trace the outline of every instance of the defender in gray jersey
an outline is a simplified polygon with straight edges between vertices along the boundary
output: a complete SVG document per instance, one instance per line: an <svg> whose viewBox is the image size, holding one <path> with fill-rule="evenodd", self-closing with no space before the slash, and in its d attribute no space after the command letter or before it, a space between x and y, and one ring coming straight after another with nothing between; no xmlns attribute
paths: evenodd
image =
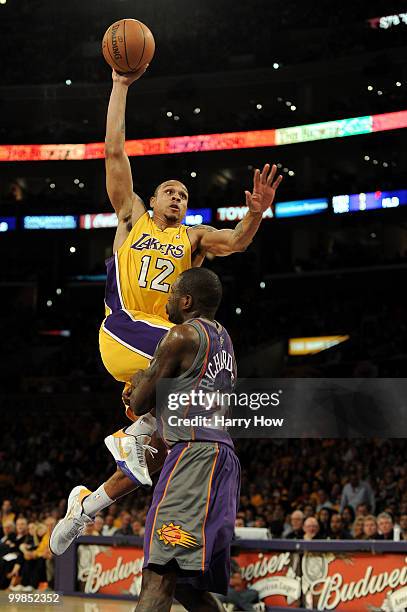
<svg viewBox="0 0 407 612"><path fill-rule="evenodd" d="M207 405L189 405L182 413L192 423L169 425L165 409L158 419L161 434L170 450L154 492L152 503L146 521L142 589L136 610L146 612L169 612L174 595L187 610L195 612L223 611L223 607L210 592L226 593L229 585L230 565L230 544L233 536L240 489L240 467L230 436L226 430L212 426L211 421L193 417L208 416ZM129 400L135 415L143 415L154 407L156 399L156 385L163 379L172 379L171 394L193 391L228 393L233 390L236 374L236 366L232 343L228 333L214 318L221 299L221 284L219 278L207 269L193 268L181 274L172 287L167 307L169 319L177 325L170 330L158 347L150 366L137 380L137 387L132 390Z"/></svg>

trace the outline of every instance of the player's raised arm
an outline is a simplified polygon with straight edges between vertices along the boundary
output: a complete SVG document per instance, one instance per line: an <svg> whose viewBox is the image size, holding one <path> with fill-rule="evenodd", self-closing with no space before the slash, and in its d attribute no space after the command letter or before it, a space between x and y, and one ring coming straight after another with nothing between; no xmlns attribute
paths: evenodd
<svg viewBox="0 0 407 612"><path fill-rule="evenodd" d="M273 205L276 191L283 177L279 175L274 181L277 167L266 164L260 174L259 168L254 171L253 192L245 191L246 205L249 210L245 216L233 230L229 229L218 230L207 226L197 226L189 230L193 250L203 255L208 252L218 256L226 256L233 253L244 251L252 241L261 223L263 213Z"/></svg>
<svg viewBox="0 0 407 612"><path fill-rule="evenodd" d="M133 184L130 163L125 150L125 116L128 87L145 73L146 65L135 73L120 75L114 70L112 76L113 84L108 107L105 144L106 182L108 196L120 222L129 221L133 211L133 222L145 212L141 199L133 191Z"/></svg>
<svg viewBox="0 0 407 612"><path fill-rule="evenodd" d="M136 374L133 382L135 386L132 391L129 397L129 405L134 414L139 416L148 413L151 409L155 407L156 395L156 386L160 379L171 378L177 376L191 366L198 350L199 346L199 336L197 331L190 325L175 325L168 333L158 347L149 368L140 374Z"/></svg>

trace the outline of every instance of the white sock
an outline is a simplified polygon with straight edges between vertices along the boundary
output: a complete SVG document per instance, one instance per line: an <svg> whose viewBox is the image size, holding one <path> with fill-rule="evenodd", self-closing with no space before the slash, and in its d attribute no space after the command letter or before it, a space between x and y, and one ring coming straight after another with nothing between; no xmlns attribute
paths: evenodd
<svg viewBox="0 0 407 612"><path fill-rule="evenodd" d="M153 433L157 428L156 423L156 419L150 412L138 418L139 419L129 426L124 428L125 433L128 433L135 436L140 435L147 435L151 437Z"/></svg>
<svg viewBox="0 0 407 612"><path fill-rule="evenodd" d="M85 498L82 505L85 514L92 518L99 512L105 508L109 506L114 502L106 493L103 484L100 487Z"/></svg>

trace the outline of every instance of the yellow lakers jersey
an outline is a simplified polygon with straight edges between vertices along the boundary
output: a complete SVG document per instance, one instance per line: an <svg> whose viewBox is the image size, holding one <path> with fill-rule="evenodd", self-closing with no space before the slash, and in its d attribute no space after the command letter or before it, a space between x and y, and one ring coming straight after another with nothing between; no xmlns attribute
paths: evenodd
<svg viewBox="0 0 407 612"><path fill-rule="evenodd" d="M160 230L146 211L134 225L126 240L117 252L106 262L107 268L107 276L105 300L106 308L106 315L120 309L141 311L147 314L157 315L166 318L165 306L167 301L170 288L178 276L185 270L191 268L191 246L187 233L187 228L183 225L175 228L171 227Z"/></svg>

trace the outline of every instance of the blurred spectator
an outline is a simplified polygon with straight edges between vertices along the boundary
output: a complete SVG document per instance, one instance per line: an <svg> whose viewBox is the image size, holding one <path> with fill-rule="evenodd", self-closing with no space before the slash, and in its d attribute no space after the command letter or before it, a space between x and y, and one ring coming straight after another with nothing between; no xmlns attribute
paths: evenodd
<svg viewBox="0 0 407 612"><path fill-rule="evenodd" d="M353 468L349 475L349 481L343 488L341 500L340 510L342 513L346 505L351 505L355 511L359 503L366 503L371 512L375 512L375 498L372 489L368 483L360 480L357 470Z"/></svg>
<svg viewBox="0 0 407 612"><path fill-rule="evenodd" d="M103 528L102 531L102 535L105 536L109 536L113 535L116 530L116 528L113 523L114 523L114 516L111 514L107 514L104 520Z"/></svg>
<svg viewBox="0 0 407 612"><path fill-rule="evenodd" d="M351 531L355 518L355 511L352 506L348 505L343 508L343 509L341 514L344 527L346 530Z"/></svg>
<svg viewBox="0 0 407 612"><path fill-rule="evenodd" d="M407 540L407 513L405 513L400 516L400 522L399 520L400 526L400 540Z"/></svg>
<svg viewBox="0 0 407 612"><path fill-rule="evenodd" d="M283 508L280 504L276 504L268 522L268 526L272 536L278 538L282 536L284 525L284 521L285 517ZM266 522L259 516L255 521L253 525L257 527L267 527Z"/></svg>
<svg viewBox="0 0 407 612"><path fill-rule="evenodd" d="M360 516L356 517L353 523L351 530L351 534L353 539L363 539L364 527L365 518L363 516Z"/></svg>
<svg viewBox="0 0 407 612"><path fill-rule="evenodd" d="M307 518L315 515L315 509L313 505L314 504L308 503L306 505L305 503L303 510L304 514L304 518Z"/></svg>
<svg viewBox="0 0 407 612"><path fill-rule="evenodd" d="M361 503L357 505L356 512L356 516L362 516L366 517L369 513L369 511L368 507L366 503Z"/></svg>
<svg viewBox="0 0 407 612"><path fill-rule="evenodd" d="M386 512L383 512L378 515L377 520L378 534L376 539L381 540L394 540L394 529L393 520L390 514Z"/></svg>
<svg viewBox="0 0 407 612"><path fill-rule="evenodd" d="M330 531L330 523L331 517L334 512L330 507L322 507L318 514L318 518L320 526L320 530L319 537L323 539L329 537L331 532Z"/></svg>
<svg viewBox="0 0 407 612"><path fill-rule="evenodd" d="M104 520L103 516L99 515L96 515L94 521L94 532L95 530L98 535L103 535Z"/></svg>
<svg viewBox="0 0 407 612"><path fill-rule="evenodd" d="M114 535L133 535L133 533L131 525L131 516L128 512L124 512L122 515L121 520L121 527L115 531Z"/></svg>
<svg viewBox="0 0 407 612"><path fill-rule="evenodd" d="M304 521L304 513L299 510L295 510L291 515L291 524L292 530L286 537L290 539L302 539L304 535L303 527Z"/></svg>
<svg viewBox="0 0 407 612"><path fill-rule="evenodd" d="M242 577L240 571L231 573L229 588L226 596L215 594L223 603L227 603L234 604L234 610L244 611L250 612L255 610L252 604L259 602L258 593L255 589L246 588Z"/></svg>
<svg viewBox="0 0 407 612"><path fill-rule="evenodd" d="M10 544L15 538L15 524L13 520L9 519L4 522L2 530L3 534L0 540L0 554L3 550L7 551L7 548Z"/></svg>
<svg viewBox="0 0 407 612"><path fill-rule="evenodd" d="M316 518L314 517L309 517L305 519L303 527L304 531L304 540L310 540L316 538L319 532L319 524Z"/></svg>
<svg viewBox="0 0 407 612"><path fill-rule="evenodd" d="M350 532L344 528L342 517L340 513L336 513L332 515L330 523L330 534L329 539L352 539Z"/></svg>
<svg viewBox="0 0 407 612"><path fill-rule="evenodd" d="M318 501L316 507L316 512L318 512L323 508L332 508L333 504L332 503L329 499L328 495L325 489L319 489L318 494Z"/></svg>
<svg viewBox="0 0 407 612"><path fill-rule="evenodd" d="M0 512L1 526L4 527L5 522L14 521L15 519L15 514L12 509L12 504L10 500L9 499L5 499L2 504Z"/></svg>
<svg viewBox="0 0 407 612"><path fill-rule="evenodd" d="M132 535L140 537L143 537L144 535L144 528L142 524L139 520L134 520L131 525L132 531Z"/></svg>
<svg viewBox="0 0 407 612"><path fill-rule="evenodd" d="M23 575L24 558L23 554L24 546L20 549L22 545L33 546L34 541L32 536L28 532L28 524L26 519L21 517L17 519L15 526L15 533L10 532L7 539L4 543L6 547L3 551L2 558L0 564L0 588L7 588L7 586L12 590L20 590L22 587L21 583Z"/></svg>
<svg viewBox="0 0 407 612"><path fill-rule="evenodd" d="M377 533L377 520L375 516L373 515L369 515L364 518L363 529L363 539L376 539Z"/></svg>

